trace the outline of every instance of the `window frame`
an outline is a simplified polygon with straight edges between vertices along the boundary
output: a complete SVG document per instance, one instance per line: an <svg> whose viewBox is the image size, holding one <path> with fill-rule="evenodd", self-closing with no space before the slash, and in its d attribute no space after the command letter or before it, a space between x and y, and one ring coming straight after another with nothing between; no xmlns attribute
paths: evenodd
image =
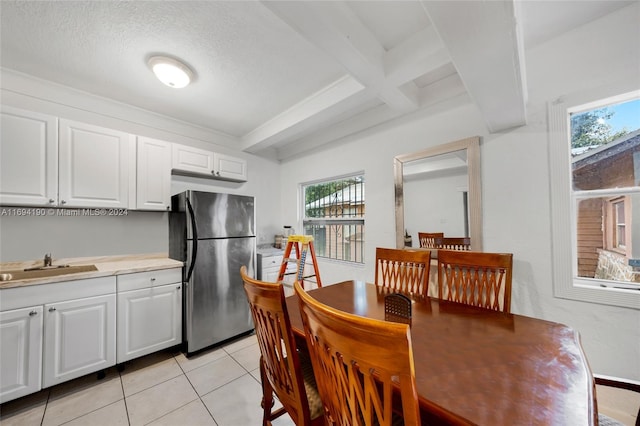
<svg viewBox="0 0 640 426"><path fill-rule="evenodd" d="M306 217L306 205L305 188L310 186L361 177L366 182L364 170L356 172L304 182L299 184L300 215L303 233L306 225L323 225L326 227L336 225L360 225L362 230L362 234L365 234L366 199L366 195L363 195L364 214L360 217L347 217L343 218L331 217ZM364 265L366 262L365 257L364 242L363 240L362 247L361 261L347 260L346 257L351 257L350 251L345 257L344 251L342 258L329 257L320 255L316 244L316 257L320 258L327 261L344 263L352 265ZM366 193L366 184L364 192Z"/></svg>
<svg viewBox="0 0 640 426"><path fill-rule="evenodd" d="M624 283L592 278L582 278L577 276L576 246L577 242L576 217L576 203L579 198L572 194L571 182L570 143L570 113L592 109L602 106L605 101L615 103L622 102L640 97L640 90L637 85L619 83L563 97L548 103L548 149L551 220L551 233L552 273L554 297L636 309L640 309L640 293L637 289L623 288Z"/></svg>
<svg viewBox="0 0 640 426"><path fill-rule="evenodd" d="M606 200L606 218L605 222L611 233L611 239L607 238L605 244L605 249L625 255L629 254L628 246L625 242L629 241L628 229L626 225L627 211L629 204L627 196L618 196ZM619 228L622 227L625 244L620 244L619 239ZM623 221L619 222L618 205L622 205Z"/></svg>

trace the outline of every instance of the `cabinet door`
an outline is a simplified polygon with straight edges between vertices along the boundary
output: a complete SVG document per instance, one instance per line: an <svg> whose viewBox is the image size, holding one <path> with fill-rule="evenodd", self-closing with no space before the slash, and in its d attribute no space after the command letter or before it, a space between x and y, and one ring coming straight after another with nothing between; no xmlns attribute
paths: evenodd
<svg viewBox="0 0 640 426"><path fill-rule="evenodd" d="M57 204L58 178L58 152L57 117L45 115L3 106L0 115L0 205L41 206L49 205L53 206Z"/></svg>
<svg viewBox="0 0 640 426"><path fill-rule="evenodd" d="M118 294L117 344L117 362L119 363L179 344L182 340L181 326L182 314L182 283L176 283L167 285L125 292Z"/></svg>
<svg viewBox="0 0 640 426"><path fill-rule="evenodd" d="M172 169L181 172L185 172L193 174L198 174L212 176L213 174L213 152L178 144L173 144L172 157Z"/></svg>
<svg viewBox="0 0 640 426"><path fill-rule="evenodd" d="M267 270L263 270L263 281L274 283L277 282L278 277L279 273L279 268L276 269L272 268Z"/></svg>
<svg viewBox="0 0 640 426"><path fill-rule="evenodd" d="M60 119L59 157L59 205L63 207L92 207L125 208L135 205L135 138L130 134L77 122Z"/></svg>
<svg viewBox="0 0 640 426"><path fill-rule="evenodd" d="M41 390L43 318L43 306L38 306L10 311L0 312L0 404L7 401Z"/></svg>
<svg viewBox="0 0 640 426"><path fill-rule="evenodd" d="M239 158L223 154L215 153L214 156L214 171L215 177L222 179L236 181L247 181L247 164L246 160Z"/></svg>
<svg viewBox="0 0 640 426"><path fill-rule="evenodd" d="M144 137L138 137L137 144L137 197L136 208L147 210L168 210L170 205L170 186L171 164L171 143Z"/></svg>
<svg viewBox="0 0 640 426"><path fill-rule="evenodd" d="M265 255L261 254L258 254L258 266L257 279L260 280L270 282L276 282L278 274L282 261L282 256L276 256L278 255L270 256Z"/></svg>
<svg viewBox="0 0 640 426"><path fill-rule="evenodd" d="M115 338L116 324L116 294L107 295L48 304L44 308L44 356L43 387L47 387L115 365L116 355L116 342Z"/></svg>

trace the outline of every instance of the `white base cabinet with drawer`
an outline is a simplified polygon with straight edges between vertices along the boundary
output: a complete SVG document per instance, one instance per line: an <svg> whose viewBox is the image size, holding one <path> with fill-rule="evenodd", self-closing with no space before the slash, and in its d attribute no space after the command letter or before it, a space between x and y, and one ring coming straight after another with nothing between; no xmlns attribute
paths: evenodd
<svg viewBox="0 0 640 426"><path fill-rule="evenodd" d="M0 402L6 402L41 389L115 365L116 355L116 277L100 277L48 284L9 288L0 291L0 343L1 347L0 370Z"/></svg>
<svg viewBox="0 0 640 426"><path fill-rule="evenodd" d="M0 313L0 403L4 402L39 391L41 389L42 365L43 306L34 306Z"/></svg>
<svg viewBox="0 0 640 426"><path fill-rule="evenodd" d="M43 387L48 387L115 365L115 331L116 303L115 294L99 296L49 304L44 305L45 327L43 381Z"/></svg>
<svg viewBox="0 0 640 426"><path fill-rule="evenodd" d="M268 282L277 282L280 268L283 260L283 252L280 254L258 254L258 277L257 279ZM284 286L285 296L289 296L294 294L293 283L284 282ZM297 266L295 262L289 262L287 265L286 274L291 274L295 273Z"/></svg>
<svg viewBox="0 0 640 426"><path fill-rule="evenodd" d="M121 363L159 350L177 345L182 342L182 272L180 268L164 270L120 275L117 277L118 293L117 338L117 362Z"/></svg>

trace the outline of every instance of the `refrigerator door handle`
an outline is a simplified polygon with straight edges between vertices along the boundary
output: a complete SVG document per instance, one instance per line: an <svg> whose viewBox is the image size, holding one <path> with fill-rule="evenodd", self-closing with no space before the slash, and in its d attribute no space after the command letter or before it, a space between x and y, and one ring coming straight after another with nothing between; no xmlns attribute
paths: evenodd
<svg viewBox="0 0 640 426"><path fill-rule="evenodd" d="M189 268L186 279L186 282L190 282L194 267L197 254L198 238L197 234L197 230L194 212L190 202L188 198L186 200L186 205L189 211L189 218L191 222L193 235L192 234L193 239L192 240L193 246L191 259Z"/></svg>

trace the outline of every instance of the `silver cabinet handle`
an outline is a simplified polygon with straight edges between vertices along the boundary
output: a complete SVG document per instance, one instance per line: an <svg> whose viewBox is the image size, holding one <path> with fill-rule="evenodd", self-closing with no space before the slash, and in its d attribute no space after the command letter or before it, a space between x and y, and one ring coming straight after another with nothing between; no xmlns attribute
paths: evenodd
<svg viewBox="0 0 640 426"><path fill-rule="evenodd" d="M179 290L182 288L179 286L177 286L176 289Z"/></svg>
<svg viewBox="0 0 640 426"><path fill-rule="evenodd" d="M66 204L66 200L61 200L61 204L64 204L62 205Z"/></svg>
<svg viewBox="0 0 640 426"><path fill-rule="evenodd" d="M55 307L50 307L49 310L49 312L53 312L57 310L56 309Z"/></svg>
<svg viewBox="0 0 640 426"><path fill-rule="evenodd" d="M33 316L37 315L37 311L34 310L34 311L29 312L29 316Z"/></svg>
<svg viewBox="0 0 640 426"><path fill-rule="evenodd" d="M149 281L153 282L157 279L154 277L153 277L149 279L151 280Z"/></svg>
<svg viewBox="0 0 640 426"><path fill-rule="evenodd" d="M49 199L49 203L52 204L56 203L55 202L55 200L53 199Z"/></svg>

